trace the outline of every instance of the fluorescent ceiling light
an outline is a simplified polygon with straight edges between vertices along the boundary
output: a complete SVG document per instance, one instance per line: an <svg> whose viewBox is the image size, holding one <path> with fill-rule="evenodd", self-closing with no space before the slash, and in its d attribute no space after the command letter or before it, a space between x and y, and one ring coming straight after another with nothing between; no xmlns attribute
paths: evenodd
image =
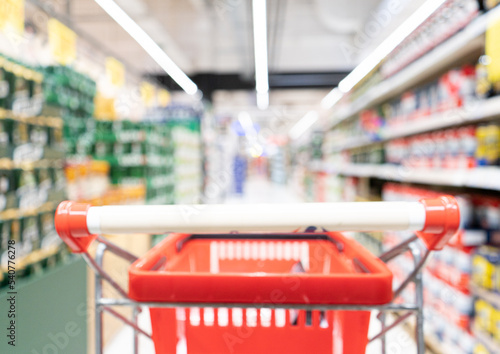
<svg viewBox="0 0 500 354"><path fill-rule="evenodd" d="M338 88L341 93L347 93L375 68L385 58L413 32L433 14L446 0L428 0L406 20L353 70L339 83ZM337 94L334 94L335 88L322 100L322 107L326 107L331 108L340 100L341 96L337 100L332 99L330 104L328 97L336 97Z"/></svg>
<svg viewBox="0 0 500 354"><path fill-rule="evenodd" d="M330 109L332 107L342 98L343 94L340 90L339 88L335 88L329 92L322 100L321 103L321 107L326 110L326 109Z"/></svg>
<svg viewBox="0 0 500 354"><path fill-rule="evenodd" d="M257 97L256 95L257 101L257 107L262 110L264 110L268 108L269 104L269 93L267 92L257 92Z"/></svg>
<svg viewBox="0 0 500 354"><path fill-rule="evenodd" d="M317 111L310 111L290 129L289 133L289 137L294 140L298 138L314 125L313 124L319 119Z"/></svg>
<svg viewBox="0 0 500 354"><path fill-rule="evenodd" d="M255 74L257 98L257 104L260 109L267 109L269 102L269 93L268 70L267 36L267 7L266 0L252 0L253 18L254 47L255 65Z"/></svg>
<svg viewBox="0 0 500 354"><path fill-rule="evenodd" d="M197 93L198 89L196 85L170 58L150 36L118 5L112 0L95 0L98 5L102 7L105 12L111 17L138 43L166 73L188 94L193 95Z"/></svg>

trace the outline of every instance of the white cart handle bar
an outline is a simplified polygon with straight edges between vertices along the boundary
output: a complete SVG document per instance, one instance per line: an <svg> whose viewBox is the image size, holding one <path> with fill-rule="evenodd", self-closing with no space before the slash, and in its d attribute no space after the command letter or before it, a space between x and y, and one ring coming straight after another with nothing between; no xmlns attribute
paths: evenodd
<svg viewBox="0 0 500 354"><path fill-rule="evenodd" d="M416 231L426 244L428 249L441 249L458 230L460 217L457 201L450 195L432 199L423 199L419 202L370 202L336 203L267 204L215 205L151 205L117 206L92 206L86 203L62 202L57 209L55 219L56 230L60 236L75 253L85 252L88 246L95 238L97 234L112 234L139 233L160 234L170 232L201 233L243 231L288 232L310 225L321 226L330 231L362 231L407 230Z"/></svg>

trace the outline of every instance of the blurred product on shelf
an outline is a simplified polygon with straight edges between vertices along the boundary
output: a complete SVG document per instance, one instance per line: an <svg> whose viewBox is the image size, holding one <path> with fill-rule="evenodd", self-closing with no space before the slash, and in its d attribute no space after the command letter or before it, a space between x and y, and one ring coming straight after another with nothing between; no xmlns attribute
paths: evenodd
<svg viewBox="0 0 500 354"><path fill-rule="evenodd" d="M495 96L500 95L500 82L491 82L489 75L489 66L492 65L492 59L486 55L482 55L479 59L476 68L476 86L475 91L478 98L485 99Z"/></svg>
<svg viewBox="0 0 500 354"><path fill-rule="evenodd" d="M500 247L484 246L477 249L473 257L472 278L473 290L477 296L474 304L475 314L475 318L473 328L474 332L485 341L478 349L478 353L483 352L487 353L494 344L495 347L500 346L500 334L499 330L500 318Z"/></svg>
<svg viewBox="0 0 500 354"><path fill-rule="evenodd" d="M43 85L46 104L66 109L70 113L76 114L80 117L89 117L93 115L94 111L94 98L97 92L96 83L86 75L80 73L69 67L63 66L49 66L44 68L44 80Z"/></svg>
<svg viewBox="0 0 500 354"><path fill-rule="evenodd" d="M94 134L92 151L94 160L106 161L109 165L109 174L112 185L145 185L147 189L147 201L152 204L174 204L173 190L174 186L173 169L174 160L173 155L173 145L170 128L163 123L101 120L95 120L96 129Z"/></svg>
<svg viewBox="0 0 500 354"><path fill-rule="evenodd" d="M287 181L287 155L284 146L276 146L273 154L269 158L269 168L270 178L273 183L284 185Z"/></svg>
<svg viewBox="0 0 500 354"><path fill-rule="evenodd" d="M174 190L175 196L175 203L182 204L196 204L200 202L202 197L202 183L203 179L202 172L202 162L201 142L199 116L186 119L178 118L174 120L170 114L168 124L172 130L172 136L174 148L174 170L175 186Z"/></svg>
<svg viewBox="0 0 500 354"><path fill-rule="evenodd" d="M359 148L354 148L342 154L347 158L346 162L376 164L388 163L407 166L406 167L427 169L431 168L456 169L466 169L481 166L498 166L500 157L500 126L495 123L489 124L463 126L414 136L406 138L393 139L384 144L381 143Z"/></svg>
<svg viewBox="0 0 500 354"><path fill-rule="evenodd" d="M6 158L11 160L15 163L29 163L41 160L56 160L64 158L64 147L62 137L62 122L59 118L45 117L18 116L9 111L3 111L0 115L0 158Z"/></svg>
<svg viewBox="0 0 500 354"><path fill-rule="evenodd" d="M360 148L351 150L348 154L350 157L350 162L355 163L365 163L380 164L385 162L385 150L383 144L375 144L368 147ZM389 154L389 148L387 148L388 152Z"/></svg>
<svg viewBox="0 0 500 354"><path fill-rule="evenodd" d="M68 187L68 199L83 202L88 202L95 205L130 204L144 203L146 195L146 189L143 184L119 185L111 185L110 176L109 177L110 166L108 162L104 161L88 159L80 162L68 162L66 168L66 172Z"/></svg>
<svg viewBox="0 0 500 354"><path fill-rule="evenodd" d="M217 204L222 203L232 191L234 175L233 177L232 159L234 151L237 150L238 136L232 133L231 129L225 129L225 122L229 121L221 117L207 113L201 122L202 136L203 142L202 144L204 152L203 157L204 186L203 191L202 202L208 204Z"/></svg>
<svg viewBox="0 0 500 354"><path fill-rule="evenodd" d="M445 112L468 105L474 100L476 85L476 71L474 67L469 65L465 65L460 68L451 70L440 77L437 81L404 93L401 97L386 104L382 105L382 110L386 128L396 127L408 121L412 121L426 118L440 112Z"/></svg>
<svg viewBox="0 0 500 354"><path fill-rule="evenodd" d="M65 170L67 182L67 194L69 200L91 200L103 196L109 188L109 173L110 167L108 163L104 161L92 160L88 159L87 161L75 162L68 161Z"/></svg>
<svg viewBox="0 0 500 354"><path fill-rule="evenodd" d="M476 70L472 65L465 65L460 68L452 70L444 74L437 80L433 82L406 92L400 96L374 108L361 111L358 115L342 123L327 135L328 139L336 141L334 147L341 147L352 141L361 141L374 142L391 137L394 131L403 131L409 122L413 124L418 122L422 124L442 119L444 114L451 114L462 107L469 108L477 102L476 87L478 80Z"/></svg>
<svg viewBox="0 0 500 354"><path fill-rule="evenodd" d="M14 115L33 116L38 116L41 112L43 101L42 82L44 78L43 74L38 70L31 67L19 61L4 56L0 56L0 108L11 111Z"/></svg>
<svg viewBox="0 0 500 354"><path fill-rule="evenodd" d="M94 101L97 91L96 83L86 75L80 73L69 67L63 66L48 66L43 69L44 75L43 85L45 100L43 111L63 118L64 124L63 135L66 146L66 153L70 156L89 156L92 145L91 133L94 128L92 118L94 111Z"/></svg>
<svg viewBox="0 0 500 354"><path fill-rule="evenodd" d="M388 163L399 164L415 168L471 168L477 165L475 155L477 150L476 127L474 126L459 128L454 128L442 131L414 136L409 138L396 139L391 141L386 144L386 155Z"/></svg>
<svg viewBox="0 0 500 354"><path fill-rule="evenodd" d="M239 195L244 195L244 187L245 181L247 177L247 161L246 157L240 155L236 155L234 159L233 167L234 169L233 173L234 177L234 192Z"/></svg>
<svg viewBox="0 0 500 354"><path fill-rule="evenodd" d="M47 267L53 266L58 262L64 260L68 253L57 234L54 227L53 217L57 204L53 203L47 203L41 207L27 212L22 212L19 210L11 210L3 212L0 219L0 264L2 272L0 276L0 287L5 286L7 282L8 244L9 239L16 242L16 277L19 279L40 271Z"/></svg>

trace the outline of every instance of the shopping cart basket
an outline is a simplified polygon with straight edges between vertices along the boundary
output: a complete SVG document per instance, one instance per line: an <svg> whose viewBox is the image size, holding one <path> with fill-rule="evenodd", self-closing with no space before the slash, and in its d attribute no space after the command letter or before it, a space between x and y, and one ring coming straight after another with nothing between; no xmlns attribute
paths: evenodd
<svg viewBox="0 0 500 354"><path fill-rule="evenodd" d="M454 197L443 196L435 199L424 199L419 202L387 202L249 205L157 206L110 206L92 207L87 204L64 202L59 205L56 214L56 230L73 252L81 254L96 274L96 353L102 353L103 312L109 313L134 328L134 353L138 352L138 336L142 334L153 339L157 353L344 353L353 354L364 353L368 342L380 338L385 354L385 333L409 317L415 314L417 349L419 354L424 354L421 270L430 252L441 249L456 232L459 225L459 209ZM416 234L377 258L354 241L336 231L413 230ZM139 260L98 234L183 232L171 234ZM103 257L107 250L131 262L128 292L119 286L103 268ZM411 252L416 267L393 292L391 273L385 263L405 252ZM370 310L379 310L382 329L378 335L367 339ZM153 334L148 334L137 325L137 315L141 307L149 307ZM394 301L411 282L415 284L416 295L414 303L402 303ZM120 293L121 298L105 298L101 292L104 279ZM132 319L126 318L114 310L118 306L130 306L134 309ZM389 325L385 323L387 311L401 312L401 316ZM99 242L94 260L86 250L93 241ZM305 232L289 232L305 225L319 225L321 232L308 227Z"/></svg>

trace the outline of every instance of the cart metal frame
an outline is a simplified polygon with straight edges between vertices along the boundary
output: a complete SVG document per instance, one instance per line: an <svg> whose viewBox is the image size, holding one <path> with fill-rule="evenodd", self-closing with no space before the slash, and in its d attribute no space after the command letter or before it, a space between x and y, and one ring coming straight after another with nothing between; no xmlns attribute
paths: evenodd
<svg viewBox="0 0 500 354"><path fill-rule="evenodd" d="M381 344L381 354L387 354L386 333L414 315L416 319L415 338L418 354L425 354L425 348L423 325L423 297L422 270L431 251L419 242L419 237L414 235L382 254L379 258L386 263L407 252L411 253L414 264L414 269L394 291L393 301L384 305L316 305L311 304L303 305L277 304L267 303L263 304L211 303L176 303L154 302L137 302L128 298L127 293L105 270L103 265L105 254L109 252L131 263L137 261L137 257L101 236L96 237L98 243L95 258L90 255L88 251L82 253L83 258L95 274L95 354L103 354L103 341L104 313L108 313L133 329L133 353L138 354L139 334L151 339L151 335L138 326L138 316L143 307L150 308L182 308L193 307L262 308L279 309L316 310L379 311L377 318L380 322L382 327L378 334L369 339L369 343L380 338ZM403 304L393 303L408 286L411 282L415 284L415 298L413 303ZM111 287L116 290L120 297L103 297L103 281L108 282ZM126 306L133 309L131 318L124 317L113 308ZM391 323L387 324L387 312L398 312L402 314Z"/></svg>

